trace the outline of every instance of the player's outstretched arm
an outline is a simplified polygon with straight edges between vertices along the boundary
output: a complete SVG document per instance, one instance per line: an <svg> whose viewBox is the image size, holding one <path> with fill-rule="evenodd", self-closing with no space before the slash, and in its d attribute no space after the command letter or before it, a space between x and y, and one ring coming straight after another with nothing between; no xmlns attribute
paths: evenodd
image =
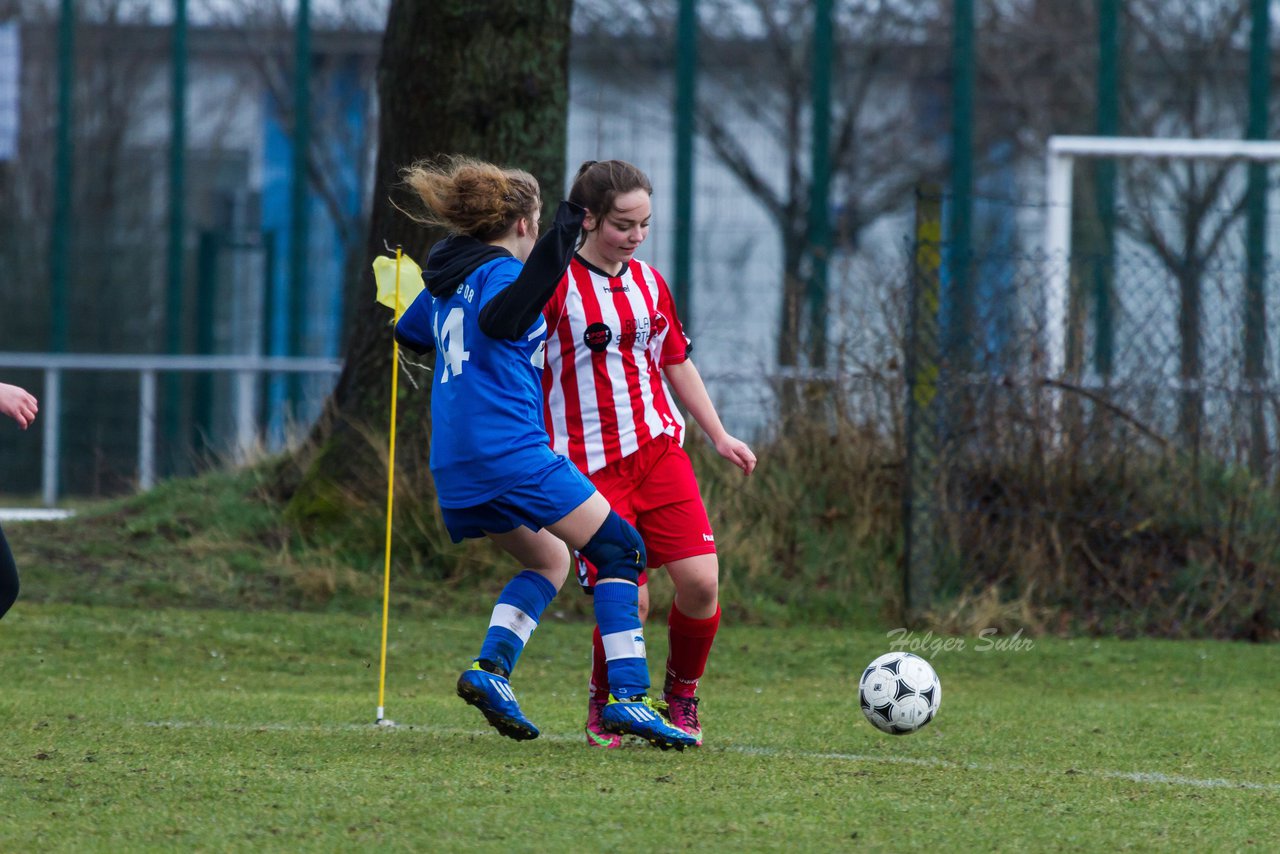
<svg viewBox="0 0 1280 854"><path fill-rule="evenodd" d="M720 455L740 468L745 475L750 475L755 468L757 460L755 455L746 443L729 434L725 429L711 400L699 373L691 359L667 365L664 372L674 391L696 422L707 435Z"/></svg>
<svg viewBox="0 0 1280 854"><path fill-rule="evenodd" d="M23 388L10 384L0 383L0 413L14 419L24 431L34 420L38 411L38 404L37 399Z"/></svg>
<svg viewBox="0 0 1280 854"><path fill-rule="evenodd" d="M516 280L487 302L478 317L481 331L493 338L516 340L524 336L536 320L555 291L572 258L585 214L584 208L567 201L561 201L551 227L537 240Z"/></svg>
<svg viewBox="0 0 1280 854"><path fill-rule="evenodd" d="M425 354L434 350L434 337L430 322L431 294L424 290L415 299L398 320L394 328L394 336L399 345L407 348L420 355Z"/></svg>

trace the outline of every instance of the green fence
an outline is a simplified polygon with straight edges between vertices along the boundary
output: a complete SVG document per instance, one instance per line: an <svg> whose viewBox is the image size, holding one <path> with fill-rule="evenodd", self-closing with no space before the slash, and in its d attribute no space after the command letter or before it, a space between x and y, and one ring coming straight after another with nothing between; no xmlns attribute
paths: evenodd
<svg viewBox="0 0 1280 854"><path fill-rule="evenodd" d="M1052 630L1060 619L1085 630L1269 638L1280 625L1280 548L1277 426L1280 422L1280 386L1260 377L1245 355L1253 324L1248 314L1250 283L1243 224L1230 206L1216 210L1226 233L1220 252L1201 264L1180 264L1130 235L1121 240L1109 274L1115 287L1100 301L1095 278L1100 258L1080 250L1069 259L1065 341L1046 337L1044 297L1048 266L1063 261L1034 254L973 254L975 284L1003 277L1015 283L1016 303L975 301L969 327L947 334L947 325L963 314L950 308L938 192L926 190L919 199L906 340L907 387L904 510L906 604L913 617L987 609L987 620L1010 614ZM1066 351L1060 374L1046 372L1055 346ZM1106 362L1097 360L1099 332L1113 336ZM1162 211L1166 226L1186 221L1186 209ZM1274 317L1278 299L1272 287L1267 307ZM1276 281L1273 261L1265 281Z"/></svg>

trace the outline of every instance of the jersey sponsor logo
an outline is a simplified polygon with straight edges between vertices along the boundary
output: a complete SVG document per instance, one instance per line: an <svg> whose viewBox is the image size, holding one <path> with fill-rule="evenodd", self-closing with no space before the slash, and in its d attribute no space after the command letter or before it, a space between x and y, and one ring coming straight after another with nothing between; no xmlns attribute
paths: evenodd
<svg viewBox="0 0 1280 854"><path fill-rule="evenodd" d="M586 327L583 337L583 343L593 352L603 352L613 340L613 332L608 325L602 322L595 322Z"/></svg>
<svg viewBox="0 0 1280 854"><path fill-rule="evenodd" d="M609 283L602 285L600 289L603 294L629 293L631 289L629 284L620 280L611 280Z"/></svg>
<svg viewBox="0 0 1280 854"><path fill-rule="evenodd" d="M619 340L619 348L625 348L632 347L636 345L647 346L651 336L651 319L647 314L638 318L628 318L623 321L623 328Z"/></svg>

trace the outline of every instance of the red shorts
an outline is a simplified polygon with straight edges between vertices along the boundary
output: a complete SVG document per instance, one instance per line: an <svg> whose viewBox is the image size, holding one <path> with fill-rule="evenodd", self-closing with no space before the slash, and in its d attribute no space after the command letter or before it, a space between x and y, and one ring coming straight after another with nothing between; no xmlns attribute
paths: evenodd
<svg viewBox="0 0 1280 854"><path fill-rule="evenodd" d="M716 552L714 536L689 457L672 437L663 436L646 443L631 455L596 472L590 479L616 512L637 528L646 546L648 567L658 567L684 558ZM596 568L578 555L577 565L580 584L589 589L595 584ZM647 583L647 572L641 572L640 583Z"/></svg>

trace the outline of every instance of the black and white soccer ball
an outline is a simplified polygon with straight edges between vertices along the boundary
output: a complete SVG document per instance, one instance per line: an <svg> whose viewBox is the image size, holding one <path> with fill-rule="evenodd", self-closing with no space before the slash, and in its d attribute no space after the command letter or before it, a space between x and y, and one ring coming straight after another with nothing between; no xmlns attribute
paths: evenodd
<svg viewBox="0 0 1280 854"><path fill-rule="evenodd" d="M896 735L908 734L919 730L931 721L939 709L942 691L940 681L932 666L923 658L908 652L895 651L879 656L865 668L859 683L859 698L860 706L867 720L880 731Z"/></svg>

